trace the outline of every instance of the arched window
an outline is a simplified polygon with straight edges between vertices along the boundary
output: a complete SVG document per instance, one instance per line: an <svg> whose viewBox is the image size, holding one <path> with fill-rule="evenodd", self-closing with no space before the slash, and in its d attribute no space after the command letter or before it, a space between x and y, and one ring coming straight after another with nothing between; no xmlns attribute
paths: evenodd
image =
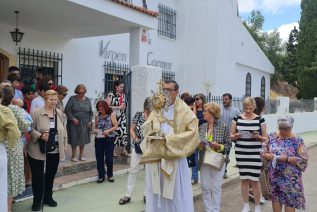
<svg viewBox="0 0 317 212"><path fill-rule="evenodd" d="M262 76L261 81L261 92L260 93L261 97L265 99L265 85L266 87L265 83L266 85L265 78L266 77Z"/></svg>
<svg viewBox="0 0 317 212"><path fill-rule="evenodd" d="M251 84L252 78L251 80L251 75L249 72L246 76L246 83L245 92L245 96L250 97L251 95Z"/></svg>

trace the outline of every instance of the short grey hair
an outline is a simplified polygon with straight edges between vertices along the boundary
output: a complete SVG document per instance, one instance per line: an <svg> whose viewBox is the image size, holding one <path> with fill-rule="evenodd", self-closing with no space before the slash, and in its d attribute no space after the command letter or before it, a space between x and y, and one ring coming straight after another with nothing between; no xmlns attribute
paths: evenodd
<svg viewBox="0 0 317 212"><path fill-rule="evenodd" d="M282 126L281 125L285 126L285 125L291 128L293 127L294 122L294 118L290 116L284 115L280 116L279 115L277 122L278 126Z"/></svg>

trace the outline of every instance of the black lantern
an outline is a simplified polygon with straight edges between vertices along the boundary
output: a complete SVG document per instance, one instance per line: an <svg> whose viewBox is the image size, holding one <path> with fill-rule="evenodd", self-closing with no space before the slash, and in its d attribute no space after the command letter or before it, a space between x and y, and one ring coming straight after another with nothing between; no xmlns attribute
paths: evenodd
<svg viewBox="0 0 317 212"><path fill-rule="evenodd" d="M16 26L15 31L10 32L12 38L15 43L16 41L16 45L19 43L17 42L21 42L22 38L24 34L25 33L20 32L18 28L18 17L19 11L15 11L16 15Z"/></svg>

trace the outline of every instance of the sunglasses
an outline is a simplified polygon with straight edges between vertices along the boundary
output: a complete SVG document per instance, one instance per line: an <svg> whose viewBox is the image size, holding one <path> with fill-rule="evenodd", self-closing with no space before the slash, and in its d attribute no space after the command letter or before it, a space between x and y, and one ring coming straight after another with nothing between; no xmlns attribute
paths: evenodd
<svg viewBox="0 0 317 212"><path fill-rule="evenodd" d="M78 92L79 95L81 95L85 94L85 92Z"/></svg>
<svg viewBox="0 0 317 212"><path fill-rule="evenodd" d="M64 97L68 95L66 94L62 94Z"/></svg>
<svg viewBox="0 0 317 212"><path fill-rule="evenodd" d="M287 131L291 128L287 127L279 127L277 128L281 131Z"/></svg>
<svg viewBox="0 0 317 212"><path fill-rule="evenodd" d="M195 98L195 102L196 101L200 100L200 98Z"/></svg>

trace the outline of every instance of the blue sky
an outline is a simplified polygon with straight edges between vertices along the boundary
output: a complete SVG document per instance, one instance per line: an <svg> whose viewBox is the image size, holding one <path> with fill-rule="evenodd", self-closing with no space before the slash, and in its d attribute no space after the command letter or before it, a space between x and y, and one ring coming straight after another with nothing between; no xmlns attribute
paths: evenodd
<svg viewBox="0 0 317 212"><path fill-rule="evenodd" d="M263 30L267 32L277 28L283 41L287 40L290 30L293 30L294 25L298 27L298 22L300 18L300 0L238 0L240 16L246 20L250 13L253 9L260 10L263 15L265 19Z"/></svg>

